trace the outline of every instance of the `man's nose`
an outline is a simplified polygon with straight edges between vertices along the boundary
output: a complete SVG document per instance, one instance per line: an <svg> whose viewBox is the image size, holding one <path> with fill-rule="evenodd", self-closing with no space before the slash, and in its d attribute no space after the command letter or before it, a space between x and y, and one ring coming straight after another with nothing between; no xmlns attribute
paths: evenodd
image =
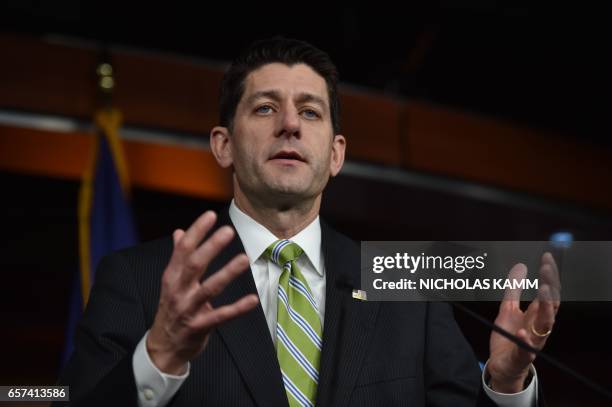
<svg viewBox="0 0 612 407"><path fill-rule="evenodd" d="M300 128L301 124L300 120L299 113L296 108L290 108L284 109L282 115L280 115L280 128L278 134L280 136L290 137L292 136L300 138Z"/></svg>

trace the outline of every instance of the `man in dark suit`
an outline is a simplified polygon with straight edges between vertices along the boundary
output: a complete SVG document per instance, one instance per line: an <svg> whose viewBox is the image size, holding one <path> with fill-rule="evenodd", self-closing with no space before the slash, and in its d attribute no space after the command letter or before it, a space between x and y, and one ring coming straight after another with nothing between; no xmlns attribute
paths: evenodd
<svg viewBox="0 0 612 407"><path fill-rule="evenodd" d="M491 354L483 378L473 353L456 324L449 306L442 303L377 303L357 300L350 295L360 282L360 247L318 218L322 192L329 178L341 171L347 140L340 134L336 68L326 54L304 42L279 38L255 43L233 63L223 79L220 103L221 125L211 131L211 150L221 166L233 169L234 197L228 210L218 215L206 211L186 231L176 230L173 236L109 255L100 264L86 310L77 330L75 351L60 381L70 386L72 405L189 406L280 406L407 405L411 406L536 405L537 379L531 363L535 357L495 333L491 338ZM542 348L553 325L558 304L536 300L522 313L516 300L503 302L496 323L537 348ZM543 256L542 273L553 272L555 265L550 255ZM517 276L526 270L519 264L510 272Z"/></svg>

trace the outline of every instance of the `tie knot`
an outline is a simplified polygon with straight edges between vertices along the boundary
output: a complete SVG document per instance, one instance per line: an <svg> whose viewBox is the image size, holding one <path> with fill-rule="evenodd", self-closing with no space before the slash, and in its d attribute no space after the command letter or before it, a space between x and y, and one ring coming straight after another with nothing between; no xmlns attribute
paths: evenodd
<svg viewBox="0 0 612 407"><path fill-rule="evenodd" d="M289 240L283 239L284 240L279 240L270 245L266 250L265 253L269 260L270 260L276 264L280 267L283 267L286 263L297 260L301 256L303 252L299 245Z"/></svg>

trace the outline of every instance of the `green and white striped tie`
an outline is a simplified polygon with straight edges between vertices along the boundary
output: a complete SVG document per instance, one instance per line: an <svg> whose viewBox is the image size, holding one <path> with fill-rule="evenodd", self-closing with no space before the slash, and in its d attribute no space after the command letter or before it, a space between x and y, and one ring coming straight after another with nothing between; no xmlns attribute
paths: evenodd
<svg viewBox="0 0 612 407"><path fill-rule="evenodd" d="M297 266L296 261L304 251L296 244L288 240L280 240L270 245L266 250L266 254L270 260L278 265L282 270L278 288L277 320L276 339L277 354L290 406L314 406L316 397L319 374L320 355L322 347L322 329L318 309L311 291L304 277Z"/></svg>

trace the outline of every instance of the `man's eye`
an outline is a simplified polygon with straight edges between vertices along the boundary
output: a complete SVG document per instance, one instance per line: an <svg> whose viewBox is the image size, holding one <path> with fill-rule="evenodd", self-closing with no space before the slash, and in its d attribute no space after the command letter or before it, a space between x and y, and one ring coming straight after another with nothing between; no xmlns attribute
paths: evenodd
<svg viewBox="0 0 612 407"><path fill-rule="evenodd" d="M310 109L307 109L302 112L307 118L312 119L318 118L321 116L314 110Z"/></svg>
<svg viewBox="0 0 612 407"><path fill-rule="evenodd" d="M256 113L266 114L271 112L272 111L272 107L268 105L262 105L255 110Z"/></svg>

